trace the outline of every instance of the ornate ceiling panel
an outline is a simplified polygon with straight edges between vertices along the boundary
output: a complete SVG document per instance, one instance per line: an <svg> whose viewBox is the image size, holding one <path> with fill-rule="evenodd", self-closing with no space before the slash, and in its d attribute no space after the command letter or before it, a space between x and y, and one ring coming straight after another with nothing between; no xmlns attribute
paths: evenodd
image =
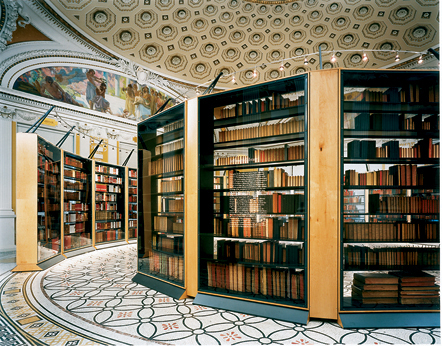
<svg viewBox="0 0 442 346"><path fill-rule="evenodd" d="M46 0L46 4L66 18L73 27L84 33L99 45L142 66L165 76L197 85L205 83L212 79L221 71L228 73L236 72L236 83L240 86L320 68L317 52L320 46L323 51L334 51L338 61L332 65L330 61L331 53L324 53L323 58L324 67L378 68L392 64L396 52L371 52L376 49L407 50L422 52L439 45L439 1L433 0L258 0ZM218 86L230 86L231 77L222 77ZM370 59L366 62L362 60L363 49ZM304 65L305 54L312 54L307 56L308 65ZM401 58L408 57L403 52Z"/></svg>

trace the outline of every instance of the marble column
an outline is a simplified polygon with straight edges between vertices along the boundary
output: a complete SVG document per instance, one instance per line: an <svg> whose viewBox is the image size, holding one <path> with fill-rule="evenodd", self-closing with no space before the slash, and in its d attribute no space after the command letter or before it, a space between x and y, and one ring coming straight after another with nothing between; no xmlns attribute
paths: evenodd
<svg viewBox="0 0 442 346"><path fill-rule="evenodd" d="M13 210L12 197L12 186L13 182L12 175L12 160L13 138L12 131L13 127L11 118L0 116L0 251L15 251L15 214Z"/></svg>

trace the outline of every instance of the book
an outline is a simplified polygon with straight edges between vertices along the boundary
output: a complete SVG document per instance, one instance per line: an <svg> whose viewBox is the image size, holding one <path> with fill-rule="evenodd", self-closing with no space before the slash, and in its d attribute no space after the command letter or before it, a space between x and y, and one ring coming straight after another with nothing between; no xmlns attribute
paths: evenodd
<svg viewBox="0 0 442 346"><path fill-rule="evenodd" d="M356 297L371 298L392 297L398 297L398 290L370 290L362 289L354 285L352 285L352 298ZM395 286L397 285L393 285L391 286Z"/></svg>
<svg viewBox="0 0 442 346"><path fill-rule="evenodd" d="M396 286L399 282L399 278L392 275L384 273L354 273L354 279L357 280L362 283L367 284L396 284Z"/></svg>

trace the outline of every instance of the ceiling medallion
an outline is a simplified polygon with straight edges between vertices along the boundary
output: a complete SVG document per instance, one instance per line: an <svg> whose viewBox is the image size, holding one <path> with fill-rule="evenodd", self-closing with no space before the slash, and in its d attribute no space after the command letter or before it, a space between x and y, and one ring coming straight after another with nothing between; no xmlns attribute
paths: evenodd
<svg viewBox="0 0 442 346"><path fill-rule="evenodd" d="M297 0L242 0L244 1L254 3L269 5L282 4L293 3L291 2L299 1Z"/></svg>

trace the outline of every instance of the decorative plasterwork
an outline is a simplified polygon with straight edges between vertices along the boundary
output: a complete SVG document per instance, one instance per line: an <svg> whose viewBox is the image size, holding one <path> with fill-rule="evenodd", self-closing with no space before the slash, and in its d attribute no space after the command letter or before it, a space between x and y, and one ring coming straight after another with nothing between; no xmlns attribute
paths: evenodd
<svg viewBox="0 0 442 346"><path fill-rule="evenodd" d="M16 110L14 109L9 108L5 105L1 105L0 103L0 116L5 119L12 119L14 118L16 114Z"/></svg>
<svg viewBox="0 0 442 346"><path fill-rule="evenodd" d="M23 5L21 0L0 0L0 52L6 48L8 41L12 40L12 35L16 28L16 22L20 27L25 27L25 25L30 23L30 20L27 14L23 10ZM17 21L19 15L25 20Z"/></svg>

